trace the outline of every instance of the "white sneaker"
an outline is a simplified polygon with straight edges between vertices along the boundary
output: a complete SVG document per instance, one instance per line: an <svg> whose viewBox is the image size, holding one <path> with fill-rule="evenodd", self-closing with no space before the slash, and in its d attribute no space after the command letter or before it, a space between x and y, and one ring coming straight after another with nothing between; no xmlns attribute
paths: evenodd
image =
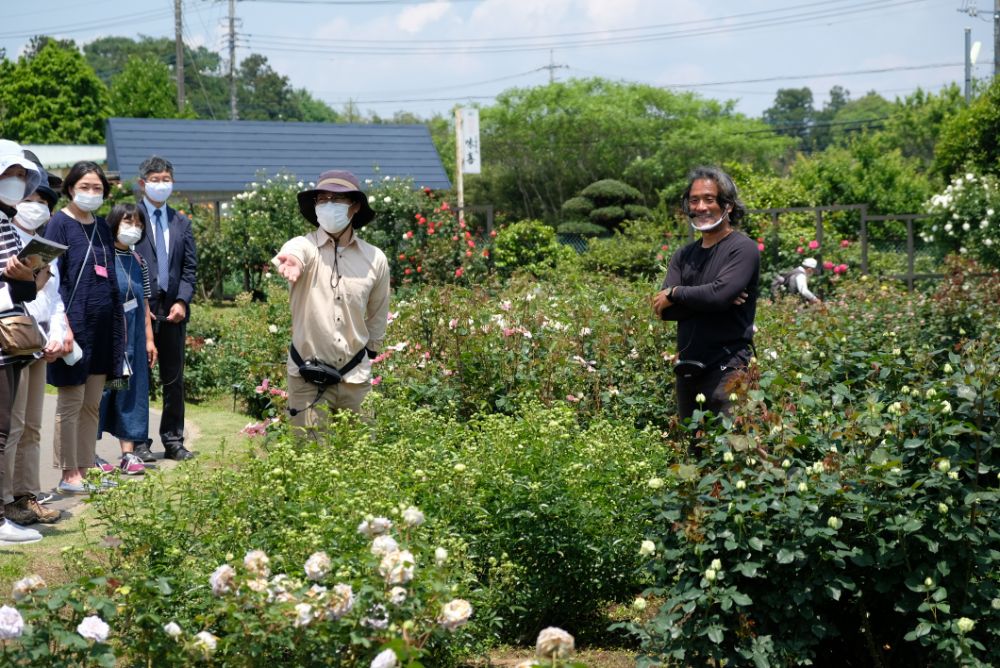
<svg viewBox="0 0 1000 668"><path fill-rule="evenodd" d="M0 524L0 544L5 545L27 544L37 542L42 539L42 534L35 530L26 528L7 520Z"/></svg>

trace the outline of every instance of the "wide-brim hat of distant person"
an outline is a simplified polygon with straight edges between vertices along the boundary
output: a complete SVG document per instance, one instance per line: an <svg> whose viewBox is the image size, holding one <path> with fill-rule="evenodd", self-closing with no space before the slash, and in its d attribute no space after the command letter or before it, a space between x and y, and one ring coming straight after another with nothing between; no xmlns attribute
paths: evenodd
<svg viewBox="0 0 1000 668"><path fill-rule="evenodd" d="M300 192L297 195L300 212L304 218L315 226L319 226L316 215L316 197L319 193L326 192L336 193L349 195L353 201L359 204L359 208L350 221L353 229L359 229L374 219L375 213L369 203L368 197L361 189L357 178L352 172L341 170L330 170L322 173L319 177L314 188Z"/></svg>

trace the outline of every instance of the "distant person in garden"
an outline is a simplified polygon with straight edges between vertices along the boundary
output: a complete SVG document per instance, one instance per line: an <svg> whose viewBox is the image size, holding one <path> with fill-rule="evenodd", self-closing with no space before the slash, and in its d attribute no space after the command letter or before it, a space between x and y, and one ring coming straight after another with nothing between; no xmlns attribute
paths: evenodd
<svg viewBox="0 0 1000 668"><path fill-rule="evenodd" d="M318 228L312 232L292 239L285 243L273 261L278 271L291 285L292 340L287 363L288 381L288 403L293 425L311 429L322 425L330 413L339 410L359 412L363 400L371 387L371 360L383 346L389 303L389 267L384 252L356 236L355 232L373 219L375 215L355 176L351 172L332 170L321 173L315 188L298 193L299 209L304 218Z"/></svg>
<svg viewBox="0 0 1000 668"><path fill-rule="evenodd" d="M108 431L120 440L121 458L118 464L119 473L126 475L142 475L145 471L144 462L133 453L137 444L145 444L148 436L149 410L149 386L150 370L155 364L157 357L148 302L151 295L149 273L145 261L133 249L145 235L146 223L143 206L128 203L115 205L108 217L108 224L114 237L117 286L124 311L126 339L125 348L126 361L131 372L127 382L106 389L102 398L99 432Z"/></svg>
<svg viewBox="0 0 1000 668"><path fill-rule="evenodd" d="M732 407L729 397L739 375L747 366L751 356L760 267L759 251L756 242L737 229L745 217L746 209L730 176L717 167L698 167L689 174L689 184L682 197L682 208L692 227L702 237L674 252L661 290L653 298L653 309L660 319L677 321L677 360L675 368L678 410L681 418L690 418L696 408L717 414L728 413Z"/></svg>
<svg viewBox="0 0 1000 668"><path fill-rule="evenodd" d="M818 303L822 300L808 289L808 278L815 274L818 264L815 258L805 258L799 266L789 272L776 276L773 280L771 286L771 293L772 299L777 299L785 294L797 295L804 301L810 303Z"/></svg>
<svg viewBox="0 0 1000 668"><path fill-rule="evenodd" d="M140 205L144 208L148 231L134 249L148 265L151 291L149 306L151 312L154 344L158 352L159 378L163 402L159 433L166 459L187 460L195 455L184 446L185 412L184 376L186 329L190 316L190 305L195 293L197 261L195 241L190 220L182 213L167 205L174 183L174 169L171 162L159 156L151 156L140 165L138 185L142 193ZM155 461L150 448L153 442L148 439L143 443L135 443L134 455L146 463Z"/></svg>
<svg viewBox="0 0 1000 668"><path fill-rule="evenodd" d="M6 515L18 524L53 523L60 519L60 511L42 504L43 494L40 478L41 432L46 384L47 364L73 350L73 336L68 326L59 289L57 259L52 265L41 268L36 279L37 297L24 305L48 337L45 348L33 356L21 370L11 420L3 482L3 497ZM30 150L23 154L38 167L42 178L36 190L17 205L17 212L12 221L23 247L44 228L58 202L62 179L48 174Z"/></svg>
<svg viewBox="0 0 1000 668"><path fill-rule="evenodd" d="M64 494L85 494L95 490L84 478L96 462L96 449L99 409L105 382L124 377L124 320L115 271L113 238L105 220L95 213L103 204L110 187L104 172L95 162L81 161L72 166L63 182L63 194L69 201L68 205L53 216L46 226L44 237L69 247L58 261L60 293L79 354L65 356L50 363L47 369L48 382L58 388L54 436L54 465L63 472L57 490Z"/></svg>

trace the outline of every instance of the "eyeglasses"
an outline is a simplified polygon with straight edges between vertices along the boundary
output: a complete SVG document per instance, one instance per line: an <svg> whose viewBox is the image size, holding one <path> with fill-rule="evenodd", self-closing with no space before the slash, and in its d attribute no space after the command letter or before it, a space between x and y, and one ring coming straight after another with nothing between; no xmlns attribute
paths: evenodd
<svg viewBox="0 0 1000 668"><path fill-rule="evenodd" d="M352 204L354 200L351 196L345 194L331 193L321 193L316 195L315 201L317 204L324 203L331 203L329 202L337 203Z"/></svg>

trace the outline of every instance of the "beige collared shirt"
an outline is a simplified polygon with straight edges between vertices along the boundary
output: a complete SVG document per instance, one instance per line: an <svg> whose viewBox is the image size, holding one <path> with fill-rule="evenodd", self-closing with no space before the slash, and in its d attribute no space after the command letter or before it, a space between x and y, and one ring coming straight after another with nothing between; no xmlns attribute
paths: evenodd
<svg viewBox="0 0 1000 668"><path fill-rule="evenodd" d="M354 235L348 245L336 247L332 238L322 229L318 228L307 235L294 238L285 243L280 252L297 258L303 265L301 276L291 285L292 342L304 361L314 358L338 368L345 366L357 352L366 346L373 351L381 351L386 328L389 303L389 270L387 260L382 251ZM371 362L366 355L360 364L345 376L344 381L351 383L368 383L371 378ZM298 369L289 356L287 367L289 375L298 376Z"/></svg>

